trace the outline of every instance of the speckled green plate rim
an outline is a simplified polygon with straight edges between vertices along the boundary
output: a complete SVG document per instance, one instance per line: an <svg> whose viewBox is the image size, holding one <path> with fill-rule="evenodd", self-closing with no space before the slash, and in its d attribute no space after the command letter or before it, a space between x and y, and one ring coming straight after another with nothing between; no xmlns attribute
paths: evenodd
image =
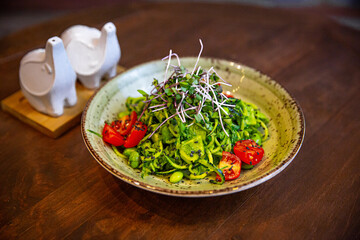
<svg viewBox="0 0 360 240"><path fill-rule="evenodd" d="M96 91L88 101L84 109L81 119L81 132L85 145L91 154L101 166L116 177L136 187L156 193L170 196L185 197L209 197L225 195L242 191L256 186L270 179L278 174L288 166L299 152L305 136L305 120L303 112L300 106L292 95L284 87L274 80L268 77L267 82L269 85L273 85L277 88L281 89L287 96L287 100L290 105L295 106L300 126L300 131L297 133L298 137L296 142L291 143L295 146L292 151L286 159L282 160L280 164L275 168L263 175L261 175L250 182L245 183L241 183L227 187L211 190L200 190L196 191L180 190L159 187L148 184L144 181L138 181L130 177L125 175L112 167L95 151L90 142L88 137L88 133L85 128L85 123L87 116L87 111L93 100L96 95L105 88L107 84L114 80L119 76L139 67L157 62L160 60L155 60L141 64L128 69L113 79L109 81ZM225 62L245 67L263 76L267 76L260 72L243 64L222 59L201 57L204 59L216 62Z"/></svg>

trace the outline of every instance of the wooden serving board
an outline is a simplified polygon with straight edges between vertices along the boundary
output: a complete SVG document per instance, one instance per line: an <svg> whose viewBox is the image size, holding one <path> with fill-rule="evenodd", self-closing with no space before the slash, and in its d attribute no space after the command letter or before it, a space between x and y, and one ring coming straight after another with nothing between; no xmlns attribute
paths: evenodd
<svg viewBox="0 0 360 240"><path fill-rule="evenodd" d="M94 94L95 90L91 90L86 88L78 82L76 83L77 95L78 99L76 105L72 107L68 108L64 108L64 114L58 117L52 117L37 111L31 106L20 90L1 101L1 106L4 111L8 112L23 122L33 127L49 137L56 138L60 136L68 130L80 122L82 112L89 98ZM126 70L124 67L118 66L117 71L118 74Z"/></svg>

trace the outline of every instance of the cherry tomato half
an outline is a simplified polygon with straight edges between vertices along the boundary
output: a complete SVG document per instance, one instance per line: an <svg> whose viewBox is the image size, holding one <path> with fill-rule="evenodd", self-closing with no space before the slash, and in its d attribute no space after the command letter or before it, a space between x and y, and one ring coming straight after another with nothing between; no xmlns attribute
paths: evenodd
<svg viewBox="0 0 360 240"><path fill-rule="evenodd" d="M233 95L226 92L223 92L224 95L229 98L234 98L234 96Z"/></svg>
<svg viewBox="0 0 360 240"><path fill-rule="evenodd" d="M262 147L259 146L256 142L251 139L247 139L249 140L243 140L236 142L235 146L234 147L234 153L239 157L241 161L247 164L254 165L258 164L262 159L264 155L264 151Z"/></svg>
<svg viewBox="0 0 360 240"><path fill-rule="evenodd" d="M235 155L224 151L222 154L222 158L220 162L219 163L219 169L221 169L225 177L225 180L232 180L237 178L240 176L241 166L241 162L239 158ZM220 176L217 176L216 180L219 181L221 180Z"/></svg>
<svg viewBox="0 0 360 240"><path fill-rule="evenodd" d="M123 123L119 120L115 120L117 121L113 121L111 124L111 127L117 131L119 132L121 127L121 123Z"/></svg>
<svg viewBox="0 0 360 240"><path fill-rule="evenodd" d="M120 119L120 125L119 130L118 130L121 135L127 135L131 130L133 126L137 120L137 113L135 111L131 111L133 112L129 115L125 116Z"/></svg>
<svg viewBox="0 0 360 240"><path fill-rule="evenodd" d="M126 139L124 146L125 148L129 148L134 147L143 139L147 131L147 126L141 122L140 121L136 121L129 134Z"/></svg>
<svg viewBox="0 0 360 240"><path fill-rule="evenodd" d="M124 137L118 132L113 128L106 123L105 124L105 125L102 132L103 140L106 142L115 146L120 146L124 144L125 142Z"/></svg>

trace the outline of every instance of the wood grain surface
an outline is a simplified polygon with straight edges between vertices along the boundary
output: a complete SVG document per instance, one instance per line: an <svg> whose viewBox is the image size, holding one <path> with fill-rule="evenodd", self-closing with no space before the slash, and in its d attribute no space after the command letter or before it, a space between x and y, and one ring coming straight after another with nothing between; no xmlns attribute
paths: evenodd
<svg viewBox="0 0 360 240"><path fill-rule="evenodd" d="M77 103L73 106L69 108L65 107L64 112L61 116L57 117L52 117L37 111L28 101L24 96L21 90L20 90L9 96L1 101L1 106L2 110L9 113L21 121L31 126L46 135L53 138L57 138L76 125L80 123L81 116L84 108L90 97L94 94L95 90L85 88L80 82L76 82ZM118 74L126 70L124 68L118 65L117 70L117 74ZM101 87L105 83L111 79L103 79L100 84Z"/></svg>
<svg viewBox="0 0 360 240"><path fill-rule="evenodd" d="M211 4L171 3L157 4L139 3L84 10L10 35L0 41L0 100L19 90L18 69L20 60L27 51L43 46L48 38L57 35L71 25L80 23L100 28L107 20L115 23L122 51L121 65L129 67L165 56L170 48L182 56L196 56L199 50L198 39L202 39L205 45L203 56L222 58L239 62L257 69L275 79L288 89L301 105L306 119L306 135L302 148L293 162L280 174L263 184L243 192L220 197L200 199L184 199L159 195L135 188L113 177L94 160L84 145L78 126L56 140L45 136L1 110L0 139L0 239L179 239L360 239L360 149L358 145L360 137L360 33L338 25L329 19L301 11L272 9L226 4Z"/></svg>

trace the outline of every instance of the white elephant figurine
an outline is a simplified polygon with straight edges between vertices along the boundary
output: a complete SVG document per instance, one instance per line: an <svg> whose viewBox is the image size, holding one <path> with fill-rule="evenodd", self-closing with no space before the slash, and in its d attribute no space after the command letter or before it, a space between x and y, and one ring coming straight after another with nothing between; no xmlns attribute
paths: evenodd
<svg viewBox="0 0 360 240"><path fill-rule="evenodd" d="M77 101L76 89L75 85L76 79L76 75L69 61L62 41L59 37L53 37L47 40L45 49L36 49L26 54L21 60L19 73L20 81L20 86L23 94L34 108L40 112L56 117L62 115L65 107L69 107L75 105Z"/></svg>
<svg viewBox="0 0 360 240"><path fill-rule="evenodd" d="M101 30L81 25L76 25L69 28L61 35L71 64L76 73L79 80L86 87L92 89L98 88L102 77L106 76L110 78L116 76L116 67L121 55L121 52L118 40L116 34L116 26L110 22L105 24Z"/></svg>

